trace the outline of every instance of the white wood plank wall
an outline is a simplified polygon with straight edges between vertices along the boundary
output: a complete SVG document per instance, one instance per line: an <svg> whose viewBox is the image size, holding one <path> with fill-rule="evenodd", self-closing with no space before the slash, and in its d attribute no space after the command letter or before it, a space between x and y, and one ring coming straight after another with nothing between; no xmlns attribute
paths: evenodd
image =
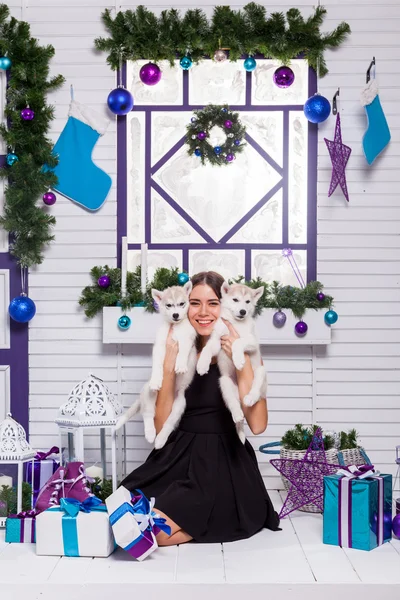
<svg viewBox="0 0 400 600"><path fill-rule="evenodd" d="M333 137L334 122L332 118L320 128L318 184L318 276L335 298L340 319L334 330L332 345L325 350L307 348L267 348L264 353L269 375L270 424L266 434L252 439L254 445L278 439L288 427L297 422L318 422L328 429L356 427L373 461L381 470L394 472L394 446L400 443L399 361L400 353L400 210L399 206L400 160L400 3L396 0L325 0L329 15L323 27L330 31L343 19L349 22L353 32L349 40L340 50L326 53L330 74L320 82L320 91L330 99L339 86L343 141L354 148L347 170L350 199L348 206L340 194L327 198L331 169L323 137ZM101 319L86 321L77 304L81 288L90 282L89 271L94 264L116 264L116 127L113 121L107 133L98 143L93 156L98 165L113 177L114 185L105 206L95 215L86 214L81 208L60 197L51 210L57 219L56 240L48 252L44 263L30 274L30 292L37 305L37 315L30 325L30 415L31 441L35 447L50 447L56 441L55 412L73 386L91 369L106 381L116 393L120 388L124 405L129 406L149 372L150 350L125 347L119 356L117 347L101 345ZM50 98L57 108L51 136L55 142L65 123L68 109L70 84L74 85L76 99L104 112L107 94L114 87L115 79L105 62L105 56L94 51L93 39L104 32L100 18L102 10L114 4L106 0L15 0L9 2L13 15L29 21L34 36L44 44L53 44L57 52L51 68L52 73L63 73L67 80L65 86ZM359 94L365 83L365 73L372 56L376 56L381 98L392 133L392 141L384 156L369 169L362 155L361 140L367 119L359 103ZM140 420L129 425L128 456L130 469L140 464L148 454L149 448L142 435ZM268 488L280 487L280 481L264 456L258 455ZM294 5L288 1L275 1L269 10L286 10ZM313 4L305 0L296 3L306 15L310 14ZM146 2L156 10L168 7L168 2ZM191 3L175 0L174 6L186 9ZM91 438L92 456L96 457L97 440ZM135 8L133 4L115 4L115 9ZM206 11L211 12L214 2L206 0Z"/></svg>

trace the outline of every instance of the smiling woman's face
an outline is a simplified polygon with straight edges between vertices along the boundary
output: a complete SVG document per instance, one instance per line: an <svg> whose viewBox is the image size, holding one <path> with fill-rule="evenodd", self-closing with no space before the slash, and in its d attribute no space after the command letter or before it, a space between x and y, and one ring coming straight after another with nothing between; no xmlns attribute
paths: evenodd
<svg viewBox="0 0 400 600"><path fill-rule="evenodd" d="M189 306L188 317L191 324L199 335L204 336L209 336L213 329L215 322L220 315L220 301L211 287L206 284L199 284L194 287L189 297Z"/></svg>

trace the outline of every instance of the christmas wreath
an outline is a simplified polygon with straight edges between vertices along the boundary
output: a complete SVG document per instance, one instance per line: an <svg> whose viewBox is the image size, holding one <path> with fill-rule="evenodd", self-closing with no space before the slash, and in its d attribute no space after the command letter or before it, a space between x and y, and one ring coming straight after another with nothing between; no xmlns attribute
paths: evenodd
<svg viewBox="0 0 400 600"><path fill-rule="evenodd" d="M187 133L186 140L189 155L196 154L204 165L206 161L213 165L225 165L234 161L236 154L242 152L245 145L243 139L246 131L239 119L239 113L230 111L227 105L207 105L204 109L194 111L194 115L191 119L191 123L187 127ZM225 141L221 144L213 146L208 140L212 127L219 127L225 135Z"/></svg>

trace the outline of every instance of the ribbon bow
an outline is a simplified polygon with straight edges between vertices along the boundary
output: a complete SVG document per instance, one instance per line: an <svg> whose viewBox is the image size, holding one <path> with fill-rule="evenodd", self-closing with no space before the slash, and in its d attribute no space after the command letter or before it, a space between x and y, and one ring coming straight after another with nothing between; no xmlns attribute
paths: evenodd
<svg viewBox="0 0 400 600"><path fill-rule="evenodd" d="M47 459L50 455L55 454L59 454L59 448L55 446L53 446L47 453L45 452L38 451L35 456L35 460L39 460L39 461Z"/></svg>
<svg viewBox="0 0 400 600"><path fill-rule="evenodd" d="M38 512L34 509L27 511L23 511L17 514L15 514L9 515L9 518L16 518L21 519L30 518L34 518L37 516Z"/></svg>
<svg viewBox="0 0 400 600"><path fill-rule="evenodd" d="M92 496L81 502L77 499L71 498L60 498L60 507L62 511L63 511L71 517L76 517L79 512L81 511L86 513L90 513L93 509L97 511L100 504L101 506L102 502L98 497Z"/></svg>
<svg viewBox="0 0 400 600"><path fill-rule="evenodd" d="M364 479L368 477L379 475L379 471L375 471L374 465L370 464L359 465L361 466L351 465L344 468L339 469L336 474L340 474L348 478L354 479Z"/></svg>
<svg viewBox="0 0 400 600"><path fill-rule="evenodd" d="M155 502L155 498L151 496L150 500L138 489L138 494L134 495L134 494L131 495L134 513L138 515L144 515L145 517L139 525L141 529L155 530L154 533L157 534L161 530L170 535L171 531L171 527L166 524L166 519L159 516L153 509ZM148 524L144 527L142 526L146 523Z"/></svg>

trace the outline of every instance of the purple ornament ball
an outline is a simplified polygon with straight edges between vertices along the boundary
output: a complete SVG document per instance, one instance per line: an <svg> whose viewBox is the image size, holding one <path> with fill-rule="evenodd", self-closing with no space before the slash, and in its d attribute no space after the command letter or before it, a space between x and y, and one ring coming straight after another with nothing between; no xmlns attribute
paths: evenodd
<svg viewBox="0 0 400 600"><path fill-rule="evenodd" d="M52 192L48 191L50 192L46 192L43 196L43 203L49 206L54 205L56 201L56 195Z"/></svg>
<svg viewBox="0 0 400 600"><path fill-rule="evenodd" d="M232 121L228 120L227 119L224 123L225 128L230 129L232 126Z"/></svg>
<svg viewBox="0 0 400 600"><path fill-rule="evenodd" d="M108 288L110 284L110 278L108 275L104 275L98 278L98 286L104 289Z"/></svg>
<svg viewBox="0 0 400 600"><path fill-rule="evenodd" d="M392 516L391 512L384 512L383 519L384 539L386 539L391 538L392 528ZM372 527L372 531L376 534L377 534L378 526L378 520L377 513L373 513Z"/></svg>
<svg viewBox="0 0 400 600"><path fill-rule="evenodd" d="M317 300L321 302L325 299L325 294L321 292L318 292L317 295Z"/></svg>
<svg viewBox="0 0 400 600"><path fill-rule="evenodd" d="M235 156L233 154L229 153L228 155L227 153L226 160L228 162L232 162L235 158Z"/></svg>
<svg viewBox="0 0 400 600"><path fill-rule="evenodd" d="M393 533L394 534L396 538L400 539L400 514L397 514L394 518L392 523L392 527Z"/></svg>
<svg viewBox="0 0 400 600"><path fill-rule="evenodd" d="M284 326L286 322L287 318L286 314L282 311L277 311L273 316L273 323L275 327L280 328Z"/></svg>
<svg viewBox="0 0 400 600"><path fill-rule="evenodd" d="M35 114L33 110L28 107L27 107L23 109L20 114L22 119L25 121L30 121L34 119Z"/></svg>
<svg viewBox="0 0 400 600"><path fill-rule="evenodd" d="M207 134L203 131L202 131L197 134L197 138L202 141L203 140L206 138Z"/></svg>
<svg viewBox="0 0 400 600"><path fill-rule="evenodd" d="M295 75L291 68L286 66L282 66L277 69L274 73L273 78L274 83L280 88L285 88L290 87L293 83L295 79Z"/></svg>
<svg viewBox="0 0 400 600"><path fill-rule="evenodd" d="M142 82L147 85L151 86L155 85L160 81L162 74L161 70L156 64L149 62L140 69L139 75Z"/></svg>
<svg viewBox="0 0 400 600"><path fill-rule="evenodd" d="M304 321L300 321L296 323L295 327L295 331L298 336L302 336L305 335L308 329L308 328L307 324Z"/></svg>

